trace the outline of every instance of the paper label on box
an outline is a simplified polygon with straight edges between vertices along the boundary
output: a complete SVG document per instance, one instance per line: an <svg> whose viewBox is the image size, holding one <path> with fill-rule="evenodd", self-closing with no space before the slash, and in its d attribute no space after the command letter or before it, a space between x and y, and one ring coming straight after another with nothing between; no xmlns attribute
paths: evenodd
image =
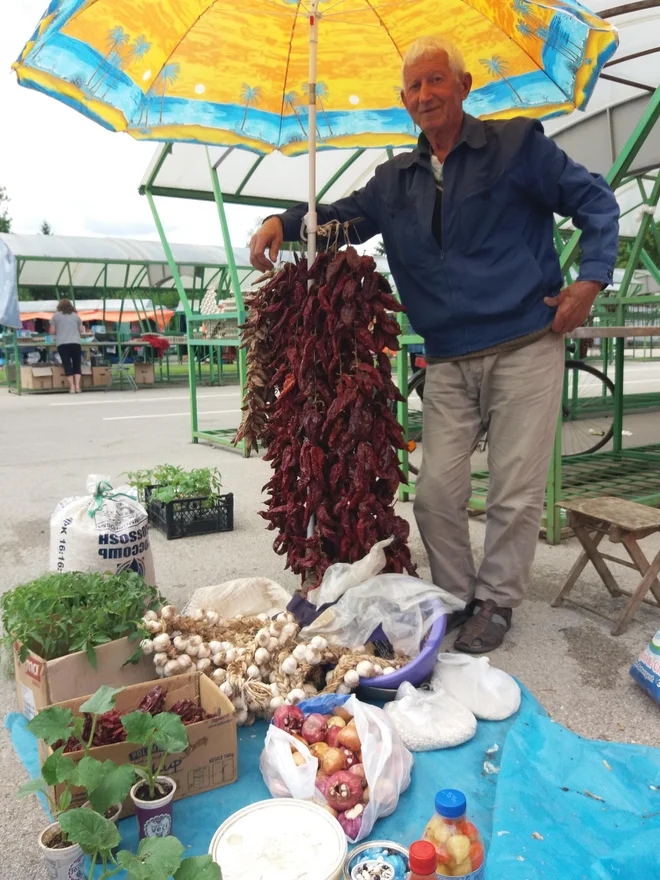
<svg viewBox="0 0 660 880"><path fill-rule="evenodd" d="M25 685L21 683L21 690L23 706L23 713L28 720L31 720L37 713L34 697L32 690Z"/></svg>

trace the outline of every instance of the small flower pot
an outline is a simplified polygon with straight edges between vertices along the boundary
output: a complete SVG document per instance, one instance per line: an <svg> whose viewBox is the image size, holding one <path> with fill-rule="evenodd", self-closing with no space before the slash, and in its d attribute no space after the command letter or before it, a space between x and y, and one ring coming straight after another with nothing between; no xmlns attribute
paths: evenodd
<svg viewBox="0 0 660 880"><path fill-rule="evenodd" d="M46 866L47 872L50 880L84 880L85 876L84 865L84 854L79 844L72 844L65 846L53 846L59 836L60 828L59 823L52 823L40 835L38 839L38 845Z"/></svg>
<svg viewBox="0 0 660 880"><path fill-rule="evenodd" d="M176 782L168 776L159 776L156 781L172 788L167 794L152 801L144 799L144 795L148 790L147 783L141 780L131 788L130 795L135 807L138 826L139 838L152 837L165 837L172 834L172 803L176 788Z"/></svg>

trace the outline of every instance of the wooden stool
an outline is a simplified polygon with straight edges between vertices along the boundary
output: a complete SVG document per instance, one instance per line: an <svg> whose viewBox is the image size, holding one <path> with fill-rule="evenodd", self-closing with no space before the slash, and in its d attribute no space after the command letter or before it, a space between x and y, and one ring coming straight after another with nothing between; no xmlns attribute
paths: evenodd
<svg viewBox="0 0 660 880"><path fill-rule="evenodd" d="M657 577L660 572L660 550L650 565L637 540L660 531L660 510L614 497L597 497L574 502L563 501L556 505L568 511L568 523L581 543L584 551L573 566L564 585L552 603L552 607L559 607L566 601L614 622L611 634L618 635L623 632L638 609L642 602L660 608L660 584ZM619 618L610 617L597 608L567 598L579 576L590 560L612 597L627 595L630 599ZM619 587L605 560L637 570L642 579L632 593ZM607 535L611 543L623 544L632 561L602 553L598 548L602 540ZM655 601L644 598L650 589Z"/></svg>

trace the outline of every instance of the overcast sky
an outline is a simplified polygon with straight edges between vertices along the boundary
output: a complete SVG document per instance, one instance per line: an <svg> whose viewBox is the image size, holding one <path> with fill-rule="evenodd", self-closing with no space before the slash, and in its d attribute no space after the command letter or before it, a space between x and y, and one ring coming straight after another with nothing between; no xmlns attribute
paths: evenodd
<svg viewBox="0 0 660 880"><path fill-rule="evenodd" d="M48 0L6 0L0 3L0 184L5 187L11 199L9 206L13 233L37 233L45 218L56 234L131 237L157 240L157 234L146 199L137 193L144 172L157 145L137 142L127 134L111 133L65 105L30 89L19 87L11 67L40 19ZM214 205L175 199L159 199L158 206L170 241L200 244L222 244ZM245 207L227 206L233 245L244 246L257 218L269 212Z"/></svg>

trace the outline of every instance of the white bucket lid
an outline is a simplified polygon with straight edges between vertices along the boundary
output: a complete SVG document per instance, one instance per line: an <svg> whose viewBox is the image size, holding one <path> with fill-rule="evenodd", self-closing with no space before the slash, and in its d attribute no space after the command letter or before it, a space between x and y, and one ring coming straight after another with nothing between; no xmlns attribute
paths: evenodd
<svg viewBox="0 0 660 880"><path fill-rule="evenodd" d="M220 866L224 880L292 880L340 880L347 851L347 842L343 829L326 809L307 801L285 798L258 802L235 813L218 828L210 844L209 851L214 861Z"/></svg>

